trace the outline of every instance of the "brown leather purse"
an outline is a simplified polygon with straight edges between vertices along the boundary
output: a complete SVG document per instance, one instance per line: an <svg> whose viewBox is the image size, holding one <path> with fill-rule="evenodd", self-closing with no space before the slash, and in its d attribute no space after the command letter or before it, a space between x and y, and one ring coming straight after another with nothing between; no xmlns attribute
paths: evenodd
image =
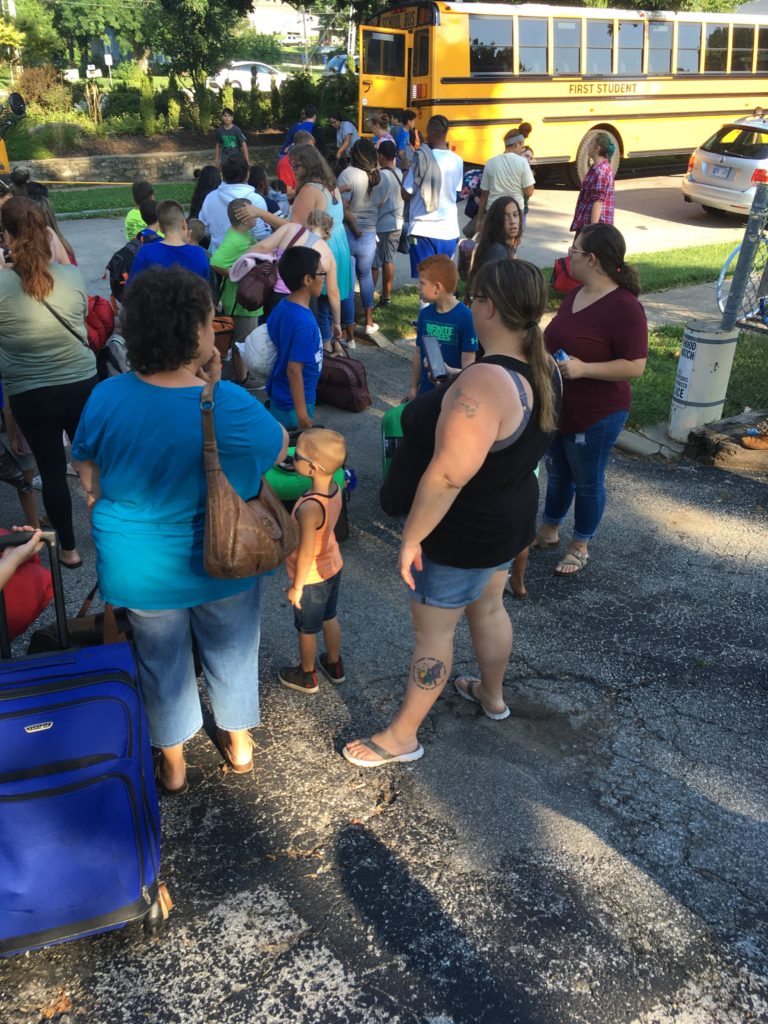
<svg viewBox="0 0 768 1024"><path fill-rule="evenodd" d="M246 502L239 497L227 479L220 463L214 429L214 384L208 382L202 390L201 404L204 444L204 463L207 485L204 550L204 569L210 576L224 579L243 578L268 572L278 567L298 546L297 525L263 477L259 495Z"/></svg>

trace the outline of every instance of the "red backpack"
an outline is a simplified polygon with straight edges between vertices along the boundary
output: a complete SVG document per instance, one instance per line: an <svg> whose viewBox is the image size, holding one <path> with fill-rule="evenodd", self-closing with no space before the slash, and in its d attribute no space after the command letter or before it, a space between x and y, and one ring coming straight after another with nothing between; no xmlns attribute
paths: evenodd
<svg viewBox="0 0 768 1024"><path fill-rule="evenodd" d="M99 352L114 332L115 318L114 312L109 301L101 296L88 296L88 304L86 318L86 326L89 345L94 352Z"/></svg>

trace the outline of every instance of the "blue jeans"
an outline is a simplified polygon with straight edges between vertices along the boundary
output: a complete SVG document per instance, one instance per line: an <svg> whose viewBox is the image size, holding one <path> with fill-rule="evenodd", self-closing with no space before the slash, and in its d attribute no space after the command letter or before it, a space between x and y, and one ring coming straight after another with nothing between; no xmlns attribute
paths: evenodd
<svg viewBox="0 0 768 1024"><path fill-rule="evenodd" d="M376 231L364 231L357 239L347 227L347 237L360 289L361 300L363 308L368 309L372 308L374 304L374 289L372 273L372 267L376 249ZM342 323L351 324L355 322L355 296L353 290L348 297L342 301Z"/></svg>
<svg viewBox="0 0 768 1024"><path fill-rule="evenodd" d="M543 522L550 525L560 524L575 497L573 539L587 543L594 536L603 514L606 500L605 473L611 450L628 416L627 411L620 411L603 418L583 433L571 434L557 434L546 456L548 479Z"/></svg>
<svg viewBox="0 0 768 1024"><path fill-rule="evenodd" d="M190 608L146 611L128 608L137 659L139 682L146 706L152 746L171 747L188 740L199 730L203 721L192 654L192 636L196 638L216 725L227 732L250 728L260 723L258 669L262 581L259 577L254 586L234 596Z"/></svg>

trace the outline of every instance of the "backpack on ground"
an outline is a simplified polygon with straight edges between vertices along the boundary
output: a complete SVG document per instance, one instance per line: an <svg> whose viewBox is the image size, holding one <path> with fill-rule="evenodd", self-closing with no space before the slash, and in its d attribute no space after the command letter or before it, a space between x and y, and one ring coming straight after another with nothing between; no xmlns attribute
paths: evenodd
<svg viewBox="0 0 768 1024"><path fill-rule="evenodd" d="M98 351L96 361L99 380L104 380L130 371L125 340L119 331L115 331L103 347Z"/></svg>
<svg viewBox="0 0 768 1024"><path fill-rule="evenodd" d="M347 356L331 356L325 353L321 372L317 387L317 402L327 404L352 412L361 412L368 408L373 401L368 388L365 367L361 361Z"/></svg>

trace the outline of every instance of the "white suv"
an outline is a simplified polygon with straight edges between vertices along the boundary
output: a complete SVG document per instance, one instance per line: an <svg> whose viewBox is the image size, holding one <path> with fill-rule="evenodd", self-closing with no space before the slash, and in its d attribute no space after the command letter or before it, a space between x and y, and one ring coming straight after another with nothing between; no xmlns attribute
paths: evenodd
<svg viewBox="0 0 768 1024"><path fill-rule="evenodd" d="M768 181L768 119L748 117L724 125L692 154L682 185L683 198L688 202L699 202L705 211L713 213L728 212L747 216L750 212L757 183Z"/></svg>
<svg viewBox="0 0 768 1024"><path fill-rule="evenodd" d="M287 76L276 68L262 62L254 61L234 61L229 65L220 71L213 78L208 78L206 83L208 88L220 89L228 83L245 91L250 91L251 87L252 73L255 69L258 90L262 92L269 92L273 78L278 88Z"/></svg>

